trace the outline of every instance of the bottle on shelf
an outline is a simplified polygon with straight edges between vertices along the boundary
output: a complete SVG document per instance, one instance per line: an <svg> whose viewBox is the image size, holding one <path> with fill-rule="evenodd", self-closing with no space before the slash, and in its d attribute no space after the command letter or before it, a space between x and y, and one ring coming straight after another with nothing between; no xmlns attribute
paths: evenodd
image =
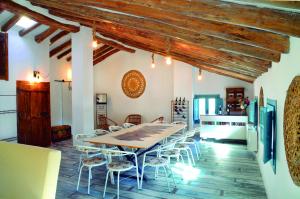
<svg viewBox="0 0 300 199"><path fill-rule="evenodd" d="M182 118L185 119L186 118L185 115L182 115Z"/></svg>
<svg viewBox="0 0 300 199"><path fill-rule="evenodd" d="M179 110L180 112L184 112L183 111L180 107Z"/></svg>
<svg viewBox="0 0 300 199"><path fill-rule="evenodd" d="M177 101L178 103L177 96L175 100L175 105L177 105Z"/></svg>
<svg viewBox="0 0 300 199"><path fill-rule="evenodd" d="M181 105L181 96L179 99L178 105Z"/></svg>
<svg viewBox="0 0 300 199"><path fill-rule="evenodd" d="M185 96L182 101L182 105L185 105Z"/></svg>

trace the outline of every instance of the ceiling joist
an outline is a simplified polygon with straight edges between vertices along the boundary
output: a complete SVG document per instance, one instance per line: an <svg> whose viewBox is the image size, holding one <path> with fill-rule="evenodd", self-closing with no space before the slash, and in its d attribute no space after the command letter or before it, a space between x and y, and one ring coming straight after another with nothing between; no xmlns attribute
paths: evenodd
<svg viewBox="0 0 300 199"><path fill-rule="evenodd" d="M135 53L135 50L124 46L116 42L106 39L105 39L101 37L96 37L96 40L101 43L111 46L120 50L125 51L131 53Z"/></svg>
<svg viewBox="0 0 300 199"><path fill-rule="evenodd" d="M22 37L26 35L37 28L41 26L43 24L37 23L36 24L29 28L25 29L19 31L19 36Z"/></svg>
<svg viewBox="0 0 300 199"><path fill-rule="evenodd" d="M110 56L120 51L120 50L115 48L110 51L95 59L94 58L93 65L95 65L104 60Z"/></svg>
<svg viewBox="0 0 300 199"><path fill-rule="evenodd" d="M57 30L56 28L49 27L49 28L39 34L35 36L35 40L37 43L41 43L43 41Z"/></svg>
<svg viewBox="0 0 300 199"><path fill-rule="evenodd" d="M70 33L67 31L62 31L58 33L51 38L50 39L50 45L51 45L60 39Z"/></svg>
<svg viewBox="0 0 300 199"><path fill-rule="evenodd" d="M16 14L8 20L1 28L1 31L6 32L11 28L19 21L20 17L20 16Z"/></svg>
<svg viewBox="0 0 300 199"><path fill-rule="evenodd" d="M63 52L57 56L57 59L60 59L67 55L71 53L72 49L70 47L69 49Z"/></svg>
<svg viewBox="0 0 300 199"><path fill-rule="evenodd" d="M49 56L51 57L60 52L68 47L72 46L71 45L71 39L58 46L50 51Z"/></svg>

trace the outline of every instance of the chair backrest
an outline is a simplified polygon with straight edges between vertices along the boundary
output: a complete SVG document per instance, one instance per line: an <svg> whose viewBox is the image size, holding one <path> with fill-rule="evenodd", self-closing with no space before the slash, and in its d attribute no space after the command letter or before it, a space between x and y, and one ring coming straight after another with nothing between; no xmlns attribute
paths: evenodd
<svg viewBox="0 0 300 199"><path fill-rule="evenodd" d="M122 124L123 128L129 128L137 125L130 123L129 123L123 123L123 126Z"/></svg>
<svg viewBox="0 0 300 199"><path fill-rule="evenodd" d="M109 125L109 130L110 132L114 132L124 129L120 126L111 125L110 127Z"/></svg>
<svg viewBox="0 0 300 199"><path fill-rule="evenodd" d="M76 134L74 137L74 145L88 145L88 143L84 142L86 140L84 139L91 138L98 136L94 133L86 133L84 134Z"/></svg>
<svg viewBox="0 0 300 199"><path fill-rule="evenodd" d="M131 123L137 125L142 123L142 116L138 114L130 114L132 115L128 115L125 120L124 123Z"/></svg>
<svg viewBox="0 0 300 199"><path fill-rule="evenodd" d="M107 117L103 115L99 115L98 118L98 124L97 128L100 129L108 130L110 125L119 125L116 122Z"/></svg>
<svg viewBox="0 0 300 199"><path fill-rule="evenodd" d="M164 123L164 118L162 115L161 117L154 119L156 120L151 121L151 123Z"/></svg>
<svg viewBox="0 0 300 199"><path fill-rule="evenodd" d="M101 136L109 133L111 132L103 129L95 129L95 133L97 136Z"/></svg>

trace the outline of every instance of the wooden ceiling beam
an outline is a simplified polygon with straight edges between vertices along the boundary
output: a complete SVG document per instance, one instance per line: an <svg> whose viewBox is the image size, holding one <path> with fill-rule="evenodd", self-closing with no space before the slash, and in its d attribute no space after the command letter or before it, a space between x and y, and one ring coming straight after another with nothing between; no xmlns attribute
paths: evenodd
<svg viewBox="0 0 300 199"><path fill-rule="evenodd" d="M131 3L145 6L162 10L166 10L177 13L193 17L233 24L256 28L298 37L300 36L300 13L293 13L285 11L274 9L240 4L236 3L217 0L186 1L178 0L167 1L149 0L130 0Z"/></svg>
<svg viewBox="0 0 300 199"><path fill-rule="evenodd" d="M19 21L20 17L18 14L16 14L8 20L1 28L1 31L6 32L11 28Z"/></svg>
<svg viewBox="0 0 300 199"><path fill-rule="evenodd" d="M60 32L55 35L51 38L50 39L50 45L51 45L66 35L70 33L69 32L64 30Z"/></svg>
<svg viewBox="0 0 300 199"><path fill-rule="evenodd" d="M65 42L59 46L58 46L50 51L49 56L51 57L58 53L64 49L71 46L71 39Z"/></svg>
<svg viewBox="0 0 300 199"><path fill-rule="evenodd" d="M193 31L199 34L210 35L216 37L251 45L258 46L280 52L289 52L289 38L283 35L274 33L267 31L250 28L231 24L227 24L223 23L199 18L191 17L173 12L169 12L167 9L161 10L154 8L148 7L141 4L137 4L131 3L131 0L125 0L121 1L117 0L107 0L103 1L91 0L72 0L73 3L78 3L83 5L87 5L94 6L101 8L110 9L116 11L144 17L164 22L165 23L170 24L189 30Z"/></svg>
<svg viewBox="0 0 300 199"><path fill-rule="evenodd" d="M174 38L179 38L192 43L209 48L213 48L219 50L229 52L233 52L249 56L271 61L279 62L280 58L280 53L272 50L267 49L226 40L217 37L213 37L209 35L199 34L199 33L174 26L156 21L143 19L141 18L109 12L83 6L79 6L68 4L65 6L61 6L57 0L51 0L50 2L48 1L41 4L45 5L49 5L57 9L61 9L62 14L66 12L66 11L71 13L74 15L83 17L87 20L94 21L104 20L128 26L142 30L150 31ZM40 2L40 0L31 0L34 1Z"/></svg>
<svg viewBox="0 0 300 199"><path fill-rule="evenodd" d="M19 31L19 36L22 37L26 35L37 28L43 24L37 23L36 24L29 28L25 29Z"/></svg>
<svg viewBox="0 0 300 199"><path fill-rule="evenodd" d="M135 50L124 46L116 42L106 39L97 36L96 39L98 42L111 46L120 50L125 51L131 53L135 53Z"/></svg>
<svg viewBox="0 0 300 199"><path fill-rule="evenodd" d="M1 8L9 11L14 13L18 15L24 15L42 24L44 24L54 28L65 30L71 32L77 32L79 31L79 27L73 25L65 24L64 24L49 17L43 15L39 13L29 9L26 7L12 1L4 0L0 0L0 6Z"/></svg>
<svg viewBox="0 0 300 199"><path fill-rule="evenodd" d="M167 38L154 33L143 31L142 31L132 28L127 27L123 25L118 25L114 23L111 23L103 21L101 22L96 22L97 27L103 31L110 33L110 32L117 35L122 34L127 31L130 32L131 36L134 37L138 36L153 37L153 39L158 38L161 40L165 41ZM268 70L266 68L270 67L271 63L257 59L245 56L239 55L235 55L231 53L220 52L212 49L207 49L215 52L228 54L227 58L229 61L236 60L236 59L231 57L239 57L238 59L243 62L239 67L243 67L247 68L248 67L252 70L256 70L255 68L258 68L258 73L265 72ZM78 17L67 16L63 14L59 14L60 17L63 17L69 20L75 20L79 22L83 25L91 27L94 23L92 21L86 20L77 16ZM196 52L191 52L193 53L197 53L200 55L206 56L204 52L203 54L202 52L204 48L199 48L201 47L197 46L198 47ZM195 45L191 43L187 43L174 39L173 40L184 44L187 46L191 45L195 47ZM215 56L214 60L215 59L219 59L221 57ZM227 63L230 65L234 66L237 64ZM166 46L165 42L164 44L163 42L162 46ZM226 58L222 58L224 59L226 63L227 62ZM253 65L254 69L250 66L248 65ZM186 51L189 52L191 51Z"/></svg>
<svg viewBox="0 0 300 199"><path fill-rule="evenodd" d="M66 61L69 62L72 60L72 56L70 56L66 58Z"/></svg>
<svg viewBox="0 0 300 199"><path fill-rule="evenodd" d="M120 51L120 49L117 49L115 48L110 51L95 59L94 58L93 65L95 65L99 63L107 58L112 55Z"/></svg>
<svg viewBox="0 0 300 199"><path fill-rule="evenodd" d="M72 49L70 48L68 49L57 56L57 59L61 59L62 58L70 53L71 53Z"/></svg>
<svg viewBox="0 0 300 199"><path fill-rule="evenodd" d="M98 49L93 51L93 58L94 60L99 57L111 50L114 49L113 47L105 45L106 46L103 46Z"/></svg>
<svg viewBox="0 0 300 199"><path fill-rule="evenodd" d="M259 75L252 72L250 72L244 69L241 69L233 67L225 67L221 65L212 65L204 62L192 57L187 56L177 52L175 53L171 52L168 54L163 50L158 48L158 47L151 45L147 45L147 44L135 41L131 38L122 38L118 36L114 35L107 35L103 34L103 35L111 38L126 44L133 47L148 51L159 54L164 56L169 55L173 57L174 59L193 65L195 65L195 63L200 64L210 65L210 66L221 70L228 71L232 73L236 73L238 75L243 75L248 78L248 81L250 78L254 79Z"/></svg>
<svg viewBox="0 0 300 199"><path fill-rule="evenodd" d="M48 29L39 34L35 36L35 40L37 43L41 43L43 41L57 30L56 28L50 27Z"/></svg>

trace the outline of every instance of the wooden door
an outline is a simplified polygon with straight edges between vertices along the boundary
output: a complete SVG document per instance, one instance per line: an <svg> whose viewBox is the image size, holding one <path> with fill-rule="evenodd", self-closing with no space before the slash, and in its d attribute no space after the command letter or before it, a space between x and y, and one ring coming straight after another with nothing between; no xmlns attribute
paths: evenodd
<svg viewBox="0 0 300 199"><path fill-rule="evenodd" d="M23 81L17 81L17 100L18 122L18 142L21 143L38 146L49 146L51 143L51 128L50 105L50 86L49 82L35 83L31 83Z"/></svg>

